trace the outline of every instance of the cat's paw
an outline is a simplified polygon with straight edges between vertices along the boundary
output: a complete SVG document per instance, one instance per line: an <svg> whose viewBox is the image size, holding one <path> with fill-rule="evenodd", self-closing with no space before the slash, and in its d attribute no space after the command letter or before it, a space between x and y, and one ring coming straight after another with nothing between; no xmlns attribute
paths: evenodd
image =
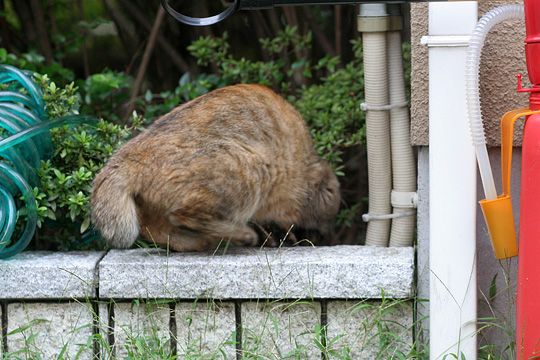
<svg viewBox="0 0 540 360"><path fill-rule="evenodd" d="M259 240L257 233L252 229L247 227L247 228L241 230L237 233L235 235L231 240L235 245L244 246L255 246L258 244Z"/></svg>

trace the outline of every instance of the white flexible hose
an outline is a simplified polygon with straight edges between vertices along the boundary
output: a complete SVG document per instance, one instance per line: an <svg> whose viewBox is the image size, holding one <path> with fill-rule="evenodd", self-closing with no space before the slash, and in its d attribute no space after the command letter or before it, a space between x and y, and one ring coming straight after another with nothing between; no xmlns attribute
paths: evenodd
<svg viewBox="0 0 540 360"><path fill-rule="evenodd" d="M471 134L473 143L475 147L478 165L484 189L486 199L497 199L497 194L494 181L487 150L481 111L479 88L479 72L481 53L486 37L490 30L496 25L502 22L513 19L520 19L524 17L524 10L523 5L505 5L493 9L487 13L479 20L470 40L467 56L465 75L467 106Z"/></svg>
<svg viewBox="0 0 540 360"><path fill-rule="evenodd" d="M392 162L393 190L399 192L412 193L416 192L416 164L413 150L410 140L410 123L408 106L401 106L393 107L390 111L391 142ZM388 46L388 59L390 104L406 104L407 100L406 95L403 69L401 31L392 31L387 34ZM390 246L412 246L416 221L415 216L393 218L390 237ZM412 208L392 203L394 214L403 214L411 212Z"/></svg>
<svg viewBox="0 0 540 360"><path fill-rule="evenodd" d="M366 114L366 128L369 190L369 213L373 215L385 215L391 212L390 198L392 182L391 175L390 130L388 110L368 110ZM386 41L386 32L363 32L362 36L364 53L364 65L365 99L368 106L383 106L388 105L388 79ZM391 220L373 220L368 223L366 238L366 246L388 246Z"/></svg>

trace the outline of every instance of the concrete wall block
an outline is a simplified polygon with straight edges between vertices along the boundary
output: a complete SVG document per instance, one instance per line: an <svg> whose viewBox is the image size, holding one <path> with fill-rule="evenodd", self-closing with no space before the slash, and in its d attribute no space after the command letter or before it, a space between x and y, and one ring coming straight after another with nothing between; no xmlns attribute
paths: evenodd
<svg viewBox="0 0 540 360"><path fill-rule="evenodd" d="M104 252L69 252L65 253L37 251L35 252L24 252L4 261L0 261L0 283L2 284L1 299L68 299L77 298L82 299L96 296L97 278L97 264L104 255Z"/></svg>
<svg viewBox="0 0 540 360"><path fill-rule="evenodd" d="M429 242L430 238L429 233L430 230L429 225L429 147L418 147L418 181L417 236L417 269L416 273L417 279L417 298L421 300L417 303L418 319L418 323L416 327L418 340L427 342L429 330L429 302L424 300L429 300L429 279L430 275L429 258Z"/></svg>
<svg viewBox="0 0 540 360"><path fill-rule="evenodd" d="M7 344L9 353L24 351L19 353L22 358L37 359L41 358L46 359L56 358L63 351L66 358L92 359L93 353L93 344L92 340L94 315L91 304L75 302L68 303L13 303L7 305L8 323L8 331Z"/></svg>
<svg viewBox="0 0 540 360"><path fill-rule="evenodd" d="M129 355L134 358L143 358L150 353L170 354L171 346L170 319L171 313L170 304L161 302L146 302L134 301L130 303L116 303L114 306L114 313L113 317L114 327L114 349L117 357L123 358Z"/></svg>
<svg viewBox="0 0 540 360"><path fill-rule="evenodd" d="M379 298L383 289L388 297L407 298L411 296L414 270L414 248L389 248L354 246L303 247L276 249L232 249L226 255L203 253L169 253L154 249L111 250L99 264L100 294L103 298L124 299L144 298L183 299L211 298L218 299L241 299L342 298Z"/></svg>
<svg viewBox="0 0 540 360"><path fill-rule="evenodd" d="M345 357L357 360L386 359L401 358L399 354L408 354L413 343L413 313L412 302L404 300L385 300L383 301L364 301L360 302L346 301L333 301L328 303L327 312L327 342L328 348Z"/></svg>
<svg viewBox="0 0 540 360"><path fill-rule="evenodd" d="M249 302L241 304L242 336L242 351L249 358L282 359L321 359L321 351L316 345L320 340L320 331L321 307L320 303L299 301L294 303L284 302Z"/></svg>
<svg viewBox="0 0 540 360"><path fill-rule="evenodd" d="M203 302L179 303L176 306L175 315L177 331L177 353L179 358L200 359L236 359L236 325L235 308L234 303L225 303L210 301L201 301Z"/></svg>

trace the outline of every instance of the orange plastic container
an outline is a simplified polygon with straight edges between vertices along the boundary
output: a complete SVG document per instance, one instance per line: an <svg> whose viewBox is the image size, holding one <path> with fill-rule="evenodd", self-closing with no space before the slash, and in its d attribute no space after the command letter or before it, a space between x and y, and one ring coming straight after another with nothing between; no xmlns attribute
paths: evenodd
<svg viewBox="0 0 540 360"><path fill-rule="evenodd" d="M518 247L517 243L510 189L511 181L511 169L512 157L514 124L520 118L534 114L540 113L540 111L533 111L525 108L523 109L517 109L506 113L501 120L501 140L502 182L502 194L496 200L481 200L480 204L488 229L492 243L493 250L497 259L503 259L513 257L518 255Z"/></svg>

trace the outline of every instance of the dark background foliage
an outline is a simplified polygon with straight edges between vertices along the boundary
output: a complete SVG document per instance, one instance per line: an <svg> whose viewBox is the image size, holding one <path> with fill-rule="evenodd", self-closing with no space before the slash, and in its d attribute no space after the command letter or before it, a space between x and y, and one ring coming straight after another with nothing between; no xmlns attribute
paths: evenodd
<svg viewBox="0 0 540 360"><path fill-rule="evenodd" d="M355 24L355 6L290 7L270 10L248 11L236 15L219 24L209 27L192 27L181 25L168 16L158 17L159 0L0 0L0 10L3 15L0 19L0 32L3 47L12 53L23 53L33 50L44 56L47 63L52 64L54 60L74 71L78 78L86 78L91 74L108 69L122 71L135 77L139 69L145 48L148 44L150 31L157 19L161 24L150 59L147 80L155 92L175 87L181 75L187 72L195 73L200 71L196 60L190 56L186 49L195 40L202 36L219 37L228 31L233 54L238 57L268 60L271 54L259 42L259 38L272 38L287 26L297 27L300 34L314 33L313 47L305 51L311 58L319 58L326 55L341 56L346 63L353 55L349 40L356 37ZM207 16L223 9L222 1L210 0L171 1L177 9L194 16ZM218 70L212 62L209 69Z"/></svg>

